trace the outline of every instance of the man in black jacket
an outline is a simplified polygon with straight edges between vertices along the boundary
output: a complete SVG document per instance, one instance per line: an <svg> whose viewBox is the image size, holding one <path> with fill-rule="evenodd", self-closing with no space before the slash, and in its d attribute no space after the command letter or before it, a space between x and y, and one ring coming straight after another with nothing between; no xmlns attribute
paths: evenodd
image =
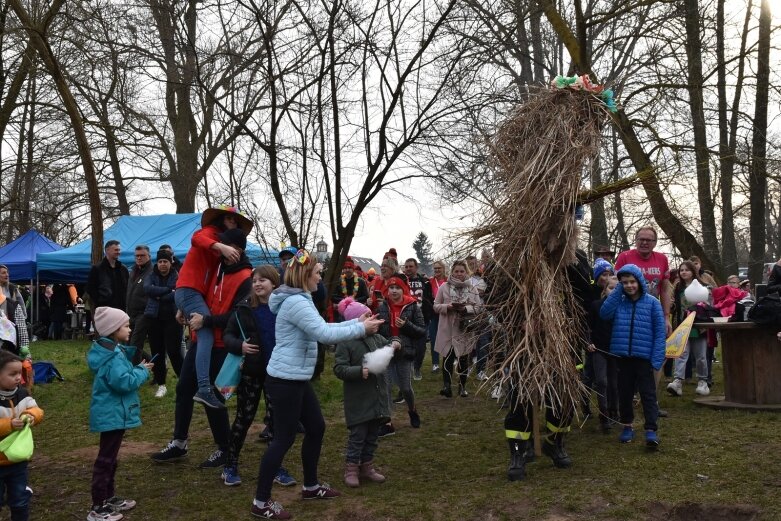
<svg viewBox="0 0 781 521"><path fill-rule="evenodd" d="M433 296L430 282L428 278L418 273L418 261L414 258L410 258L405 261L404 268L404 273L407 277L411 295L417 299L422 311L426 329L428 330L430 320L433 314ZM416 340L416 354L413 364L414 380L418 381L422 379L421 369L425 355L427 338L426 335Z"/></svg>
<svg viewBox="0 0 781 521"><path fill-rule="evenodd" d="M105 254L104 258L99 264L93 265L88 276L87 288L94 310L98 307L107 306L126 311L126 297L129 274L127 269L119 260L121 250L119 241L111 240L105 244L104 250Z"/></svg>
<svg viewBox="0 0 781 521"><path fill-rule="evenodd" d="M135 263L129 276L126 297L126 311L130 319L130 324L132 332L130 344L137 348L136 353L141 353L148 334L150 321L144 317L148 299L144 287L152 271L153 266L149 247L145 245L136 245L135 250Z"/></svg>

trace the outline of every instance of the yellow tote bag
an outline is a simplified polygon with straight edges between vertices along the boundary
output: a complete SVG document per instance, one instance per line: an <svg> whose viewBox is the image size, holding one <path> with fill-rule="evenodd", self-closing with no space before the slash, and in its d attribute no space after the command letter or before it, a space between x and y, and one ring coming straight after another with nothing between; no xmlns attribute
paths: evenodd
<svg viewBox="0 0 781 521"><path fill-rule="evenodd" d="M694 322L696 314L692 312L686 318L672 333L666 340L666 358L675 359L679 358L682 354L686 346L692 326Z"/></svg>

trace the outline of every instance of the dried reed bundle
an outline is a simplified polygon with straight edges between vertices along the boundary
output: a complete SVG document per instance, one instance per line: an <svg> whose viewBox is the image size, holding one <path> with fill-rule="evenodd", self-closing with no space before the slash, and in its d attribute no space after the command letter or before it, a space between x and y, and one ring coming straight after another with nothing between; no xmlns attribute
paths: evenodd
<svg viewBox="0 0 781 521"><path fill-rule="evenodd" d="M560 413L574 410L583 390L576 367L575 357L582 345L581 311L574 301L571 287L566 275L566 267L575 262L576 230L574 215L582 174L599 152L601 126L607 113L600 99L586 92L565 89L548 89L540 91L516 109L500 127L489 145L494 167L506 190L485 224L472 232L472 240L483 243L490 239L500 245L495 254L495 265L489 274L494 289L489 297L489 310L497 321L489 359L496 370L490 377L491 384L499 381L517 386L519 400L548 404Z"/></svg>

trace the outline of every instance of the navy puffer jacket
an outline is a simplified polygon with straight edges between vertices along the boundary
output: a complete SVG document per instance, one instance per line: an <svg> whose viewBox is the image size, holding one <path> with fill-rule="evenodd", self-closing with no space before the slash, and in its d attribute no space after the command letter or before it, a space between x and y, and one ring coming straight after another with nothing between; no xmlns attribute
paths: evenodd
<svg viewBox="0 0 781 521"><path fill-rule="evenodd" d="M660 369L665 359L666 331L665 317L660 302L648 293L646 282L639 268L633 264L627 264L620 269L617 274L620 282L622 274L630 274L639 281L641 294L639 299L633 301L624 293L623 286L619 283L605 301L600 310L600 317L604 320L612 320L613 326L610 347L611 353L618 356L648 359L655 370Z"/></svg>

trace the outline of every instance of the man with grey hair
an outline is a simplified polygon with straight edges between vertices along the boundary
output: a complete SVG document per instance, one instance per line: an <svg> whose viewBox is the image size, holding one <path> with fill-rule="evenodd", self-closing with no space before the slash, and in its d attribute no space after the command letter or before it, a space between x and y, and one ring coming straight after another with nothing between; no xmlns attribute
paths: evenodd
<svg viewBox="0 0 781 521"><path fill-rule="evenodd" d="M147 304L147 297L144 287L146 281L152 272L153 265L149 247L145 245L136 245L135 250L135 263L130 273L127 289L126 298L127 313L130 318L131 335L130 344L137 348L137 354L142 351L148 332L148 325L149 321L144 319L144 314Z"/></svg>

